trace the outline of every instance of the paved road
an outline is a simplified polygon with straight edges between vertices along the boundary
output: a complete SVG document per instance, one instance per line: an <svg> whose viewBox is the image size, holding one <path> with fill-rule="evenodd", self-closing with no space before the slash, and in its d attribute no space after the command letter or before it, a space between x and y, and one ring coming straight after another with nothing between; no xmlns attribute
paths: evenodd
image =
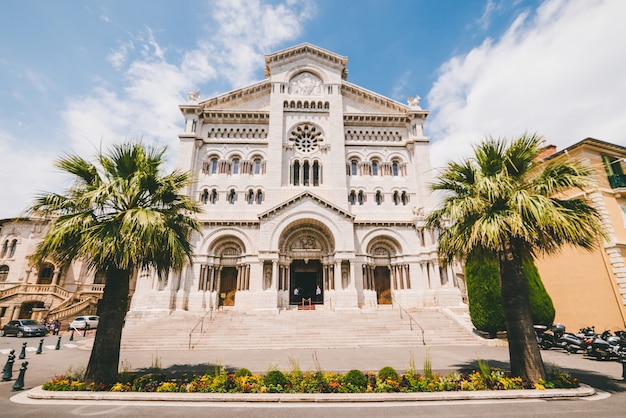
<svg viewBox="0 0 626 418"><path fill-rule="evenodd" d="M410 404L406 403L297 405L273 404L221 404L215 405L180 403L172 404L143 403L130 405L118 403L81 403L75 401L57 404L25 403L25 392L13 392L14 380L0 383L0 416L33 416L52 417L83 416L185 417L201 415L205 417L241 416L268 417L333 416L349 417L454 416L569 416L580 415L610 417L626 416L626 383L622 378L622 367L619 363L598 361L556 351L543 351L544 361L567 370L582 381L600 390L599 395L591 399L539 401L519 400L515 401L447 402ZM441 347L416 347L412 349L372 348L309 350L252 350L152 351L126 351L121 353L121 360L133 369L148 368L157 363L164 369L180 370L201 373L213 364L236 368L245 366L254 372L265 372L274 366L287 371L296 363L303 371L320 367L324 370L343 371L356 368L366 371L375 371L388 364L400 370L406 369L412 361L420 371L425 358L430 357L434 370L445 373L460 369L476 369L478 359L486 360L492 367L508 368L508 350L504 347L466 346ZM26 358L15 362L13 380L23 360L29 362L25 378L25 390L42 384L52 376L83 368L88 362L92 337L76 336L72 343L65 334L60 342L60 349L56 350L57 337L49 336L44 339L42 354L35 354L40 338L19 339L12 337L0 337L0 349L2 366L6 362L8 350L14 349L19 356L23 342L27 342Z"/></svg>

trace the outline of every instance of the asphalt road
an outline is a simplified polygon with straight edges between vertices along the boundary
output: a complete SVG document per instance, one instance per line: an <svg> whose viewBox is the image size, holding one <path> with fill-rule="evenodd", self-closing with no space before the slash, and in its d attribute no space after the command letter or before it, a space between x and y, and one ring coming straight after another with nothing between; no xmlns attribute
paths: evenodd
<svg viewBox="0 0 626 418"><path fill-rule="evenodd" d="M15 417L70 417L74 416L117 417L222 417L226 416L281 417L397 417L418 416L465 417L472 416L491 417L547 416L556 417L591 416L598 417L626 417L626 383L622 378L622 365L612 361L596 361L580 355L571 355L557 351L542 351L544 363L557 365L578 377L580 381L597 389L597 396L572 400L508 400L422 402L414 403L388 402L361 404L281 404L253 403L205 404L146 402L139 403L67 401L53 404L27 400L25 395L28 389L42 384L53 376L66 373L69 369L78 370L86 366L90 353L91 336L77 336L71 342L65 334L60 342L60 349L56 350L57 337L49 336L44 339L41 354L35 354L41 338L0 337L0 359L4 367L10 349L17 350L12 381L0 382L0 416ZM508 351L506 347L446 346L442 347L416 347L410 350L393 348L325 350L217 350L172 352L168 351L130 351L121 353L121 359L132 369L148 368L158 362L163 369L182 369L201 373L211 365L237 368L246 367L255 372L264 372L273 367L288 371L294 363L304 370L320 367L325 370L344 371L354 368L373 372L388 364L403 371L412 361L419 372L425 358L431 358L433 370L445 373L461 369L476 369L477 359L487 361L491 367L508 368ZM23 361L29 362L24 379L24 389L18 392L12 389ZM26 359L18 359L23 341L27 343Z"/></svg>

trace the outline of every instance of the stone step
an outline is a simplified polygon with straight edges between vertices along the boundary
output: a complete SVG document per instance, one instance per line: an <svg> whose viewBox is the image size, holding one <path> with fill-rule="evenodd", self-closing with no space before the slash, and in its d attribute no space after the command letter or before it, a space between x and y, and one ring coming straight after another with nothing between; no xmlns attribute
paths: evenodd
<svg viewBox="0 0 626 418"><path fill-rule="evenodd" d="M438 345L480 344L481 340L437 309L426 309L410 313L414 320L418 322L424 331L413 322L412 327L406 314L401 318L397 311L390 309L381 309L374 311L361 311L299 310L295 309L277 312L257 312L247 313L226 309L212 313L211 318L177 312L146 314L141 318L128 316L122 339L122 349L186 349L190 347L197 349L261 348L333 348L397 346Z"/></svg>

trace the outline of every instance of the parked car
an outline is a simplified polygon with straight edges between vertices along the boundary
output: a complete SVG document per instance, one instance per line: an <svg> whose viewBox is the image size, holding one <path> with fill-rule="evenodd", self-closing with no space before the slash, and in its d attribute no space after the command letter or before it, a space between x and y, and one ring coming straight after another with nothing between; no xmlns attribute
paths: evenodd
<svg viewBox="0 0 626 418"><path fill-rule="evenodd" d="M72 321L69 325L69 329L85 329L87 324L87 329L94 329L98 327L99 320L99 316L79 316Z"/></svg>
<svg viewBox="0 0 626 418"><path fill-rule="evenodd" d="M43 324L35 320L29 319L10 320L2 329L2 336L14 335L18 337L31 336L45 336L48 332L47 327Z"/></svg>

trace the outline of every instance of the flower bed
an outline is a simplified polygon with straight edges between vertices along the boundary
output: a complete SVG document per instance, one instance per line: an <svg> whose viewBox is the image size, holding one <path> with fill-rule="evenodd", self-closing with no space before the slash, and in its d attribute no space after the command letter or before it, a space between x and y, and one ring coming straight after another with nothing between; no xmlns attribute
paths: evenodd
<svg viewBox="0 0 626 418"><path fill-rule="evenodd" d="M400 375L391 367L384 367L380 371L364 373L358 370L351 370L344 374L332 372L314 371L303 372L297 368L285 373L274 369L265 374L252 374L248 369L239 369L234 374L219 366L215 371L199 375L193 375L174 378L158 372L141 375L127 372L121 373L119 381L110 387L85 383L77 376L58 376L43 385L43 390L64 391L99 391L106 390L116 392L178 392L201 393L368 393L466 391L522 389L574 388L579 386L577 379L553 366L548 369L548 380L532 384L517 377L508 376L505 372L499 369L491 369L483 363L479 362L480 370L469 373L452 373L445 375L431 372L427 367L421 374L412 369Z"/></svg>

